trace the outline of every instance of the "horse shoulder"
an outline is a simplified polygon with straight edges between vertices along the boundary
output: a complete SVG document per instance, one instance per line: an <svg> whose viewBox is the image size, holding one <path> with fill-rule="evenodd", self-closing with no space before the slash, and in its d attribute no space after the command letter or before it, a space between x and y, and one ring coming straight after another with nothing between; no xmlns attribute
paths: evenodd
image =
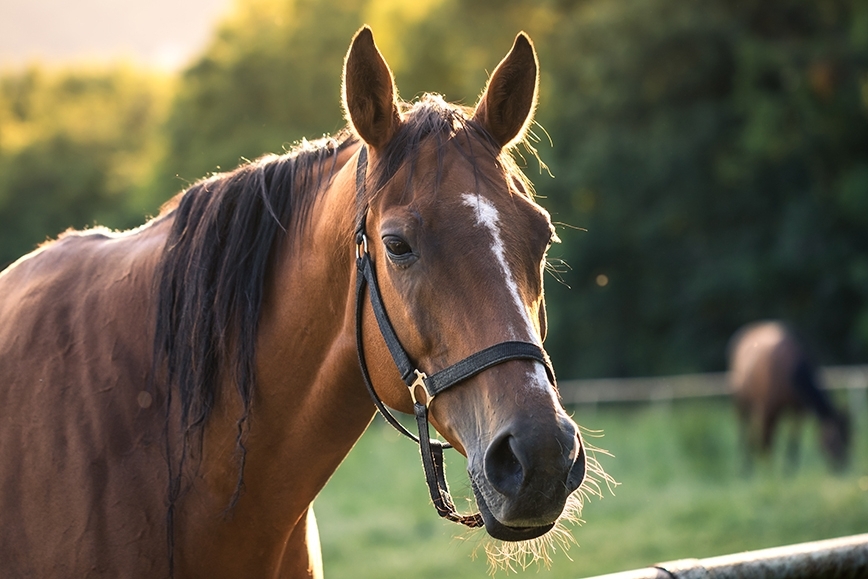
<svg viewBox="0 0 868 579"><path fill-rule="evenodd" d="M0 275L0 434L0 469L17 475L2 478L0 505L7 522L0 534L0 571L27 553L35 574L74 574L97 562L107 569L159 569L164 563L165 532L161 525L165 479L158 443L162 414L156 392L147 392L152 334L150 317L152 277L164 238L158 229L113 237L99 233L69 234L26 256ZM69 548L70 540L83 548Z"/></svg>

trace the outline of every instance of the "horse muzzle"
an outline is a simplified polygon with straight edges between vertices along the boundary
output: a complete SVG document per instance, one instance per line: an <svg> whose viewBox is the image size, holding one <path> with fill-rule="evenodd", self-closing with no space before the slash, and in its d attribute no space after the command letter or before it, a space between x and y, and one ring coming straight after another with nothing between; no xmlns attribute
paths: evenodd
<svg viewBox="0 0 868 579"><path fill-rule="evenodd" d="M568 497L580 487L585 477L586 467L584 447L576 426L570 419L563 416L554 429L540 429L539 425L528 424L526 428L506 428L493 437L482 455L481 468L472 466L468 469L475 497L487 532L493 538L506 541L521 541L536 538L551 530L562 513ZM478 461L471 461L471 465L479 465Z"/></svg>

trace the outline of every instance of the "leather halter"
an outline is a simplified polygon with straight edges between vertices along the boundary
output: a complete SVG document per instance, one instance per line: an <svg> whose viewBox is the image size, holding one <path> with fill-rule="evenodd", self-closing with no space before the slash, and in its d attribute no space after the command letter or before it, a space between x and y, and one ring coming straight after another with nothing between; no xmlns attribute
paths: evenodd
<svg viewBox="0 0 868 579"><path fill-rule="evenodd" d="M367 204L365 194L367 163L367 148L363 145L359 153L356 177L357 196L364 205L356 230L357 285L356 300L356 337L359 362L365 384L378 410L395 429L419 444L429 494L439 515L449 520L471 527L480 527L484 524L481 514L463 515L458 513L448 489L444 471L443 450L451 445L429 437L428 407L435 396L493 366L512 360L530 360L542 363L550 381L555 382L554 373L547 355L543 349L533 343L518 341L507 341L488 347L429 376L415 366L400 342L386 312L377 281L375 269L369 252L366 231ZM364 291L367 285L374 314L383 338L412 399L419 436L408 431L388 409L373 388L363 349L362 318Z"/></svg>

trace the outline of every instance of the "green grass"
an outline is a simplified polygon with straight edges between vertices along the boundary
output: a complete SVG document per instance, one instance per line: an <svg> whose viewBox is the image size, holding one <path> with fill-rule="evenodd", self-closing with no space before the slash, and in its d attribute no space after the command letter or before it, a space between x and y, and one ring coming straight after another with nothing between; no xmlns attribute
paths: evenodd
<svg viewBox="0 0 868 579"><path fill-rule="evenodd" d="M613 453L614 458L599 456L604 468L621 483L614 492L588 502L583 513L585 524L572 530L578 545L554 556L550 568L533 566L517 576L572 579L648 566L657 562L690 557L700 558L768 547L868 532L868 493L859 486L868 488L868 441L864 435L868 422L863 416L855 419L853 460L849 469L841 475L830 474L819 451L814 423L808 423L803 436L800 466L796 474L786 474L781 446L769 462L757 464L751 476L743 476L732 407L724 400L576 410L575 419L585 427L604 430L606 436L588 441ZM428 499L417 449L377 419L315 502L321 535L326 576L333 578L439 578L484 577L489 573L480 535L439 519ZM450 450L449 477L454 496L469 496L463 458Z"/></svg>

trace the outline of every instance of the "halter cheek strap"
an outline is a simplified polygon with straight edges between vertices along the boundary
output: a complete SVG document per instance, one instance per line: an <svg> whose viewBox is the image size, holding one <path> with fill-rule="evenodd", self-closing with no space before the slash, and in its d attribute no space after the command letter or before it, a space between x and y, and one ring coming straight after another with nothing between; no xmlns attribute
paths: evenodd
<svg viewBox="0 0 868 579"><path fill-rule="evenodd" d="M443 450L451 445L429 437L428 408L433 398L442 392L494 366L510 360L530 360L542 363L552 384L555 379L548 356L539 346L528 342L506 341L481 350L456 363L429 376L414 365L399 340L386 312L377 281L376 274L368 248L366 232L366 209L359 218L356 234L357 287L356 296L356 336L359 364L365 384L378 410L393 427L419 444L429 494L439 515L452 521L471 527L480 527L484 523L480 514L462 515L457 512L445 478ZM400 423L382 401L373 387L364 353L362 316L366 286L377 324L403 381L408 388L412 400L419 436L411 433ZM364 201L367 151L364 145L360 151L357 169L357 194Z"/></svg>

